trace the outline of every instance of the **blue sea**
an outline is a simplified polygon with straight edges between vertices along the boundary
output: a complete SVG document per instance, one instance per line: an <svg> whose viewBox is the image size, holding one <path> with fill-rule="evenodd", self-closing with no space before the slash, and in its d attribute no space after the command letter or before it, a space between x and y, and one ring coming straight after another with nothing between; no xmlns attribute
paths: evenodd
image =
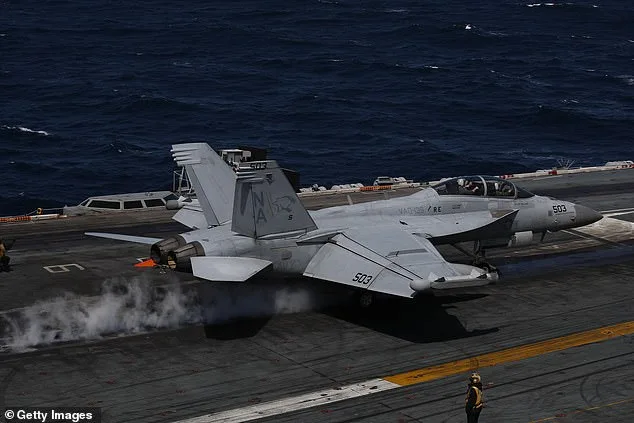
<svg viewBox="0 0 634 423"><path fill-rule="evenodd" d="M634 158L634 2L618 0L541 3L526 1L300 1L153 0L139 1L0 0L0 216L77 203L91 195L171 189L174 166L169 150L172 143L206 141L216 149L250 145L269 149L269 157L301 173L301 185L370 182L378 175L403 176L417 180L472 173L503 174L555 167L558 159L574 160L576 165L592 165Z"/></svg>

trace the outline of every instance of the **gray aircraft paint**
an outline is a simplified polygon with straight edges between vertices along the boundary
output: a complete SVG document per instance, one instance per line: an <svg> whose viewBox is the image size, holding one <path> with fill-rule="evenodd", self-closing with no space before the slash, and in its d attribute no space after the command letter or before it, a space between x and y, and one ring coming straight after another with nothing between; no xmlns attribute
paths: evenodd
<svg viewBox="0 0 634 423"><path fill-rule="evenodd" d="M206 216L214 216L220 227L194 230L156 243L152 247L168 246L171 250L165 252L174 268L189 269L198 277L213 281L227 280L244 281L266 269L289 275L301 275L335 282L376 292L408 297L425 290L486 284L497 276L477 267L446 262L432 244L492 240L492 245L521 244L532 240L532 233L581 226L598 220L601 216L588 208L522 191L523 198L518 198L520 189L508 182L489 177L464 177L474 181L483 181L486 194L497 183L515 191L513 196L501 197L443 192L442 187L427 188L410 196L331 208L310 212L306 210L275 161L243 163L236 177L227 165L218 161L212 149L203 144L187 144L187 152L198 165L190 168L206 199L199 204ZM90 234L104 237L134 241L133 237L110 234ZM227 194L227 187L220 189L213 182L223 180L235 191L232 195ZM228 198L232 199L232 216L227 217ZM137 237L135 242L148 243L156 239ZM172 151L182 151L184 147L175 145ZM214 198L211 193L220 191L224 194ZM206 157L204 166L198 156ZM446 183L455 183L458 177Z"/></svg>

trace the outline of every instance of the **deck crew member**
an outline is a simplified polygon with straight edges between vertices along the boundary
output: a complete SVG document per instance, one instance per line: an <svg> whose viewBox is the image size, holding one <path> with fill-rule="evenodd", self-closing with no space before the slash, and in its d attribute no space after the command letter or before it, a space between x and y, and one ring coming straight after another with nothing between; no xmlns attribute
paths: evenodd
<svg viewBox="0 0 634 423"><path fill-rule="evenodd" d="M481 376L474 371L469 378L468 388L465 400L465 409L467 416L467 423L477 423L481 411L484 404L483 399Z"/></svg>
<svg viewBox="0 0 634 423"><path fill-rule="evenodd" d="M2 239L0 239L0 270L9 270L9 263L10 259L7 255L7 250L4 243Z"/></svg>

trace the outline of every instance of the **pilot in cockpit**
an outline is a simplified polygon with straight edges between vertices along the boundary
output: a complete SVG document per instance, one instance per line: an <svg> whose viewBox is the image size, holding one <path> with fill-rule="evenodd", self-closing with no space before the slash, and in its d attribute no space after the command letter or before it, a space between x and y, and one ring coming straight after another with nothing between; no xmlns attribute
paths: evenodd
<svg viewBox="0 0 634 423"><path fill-rule="evenodd" d="M481 188L476 184L472 181L463 179L464 178L460 178L459 180L458 178L458 185L463 188L463 190L467 193L479 195L481 194Z"/></svg>
<svg viewBox="0 0 634 423"><path fill-rule="evenodd" d="M501 196L513 196L513 189L511 185L507 183L503 182L497 182L496 181L495 186L496 195Z"/></svg>

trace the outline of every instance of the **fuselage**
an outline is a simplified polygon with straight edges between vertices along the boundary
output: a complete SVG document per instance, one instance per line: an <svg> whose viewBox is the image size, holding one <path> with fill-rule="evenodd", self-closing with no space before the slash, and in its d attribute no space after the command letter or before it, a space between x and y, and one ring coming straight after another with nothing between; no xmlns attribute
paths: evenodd
<svg viewBox="0 0 634 423"><path fill-rule="evenodd" d="M507 190L503 195L497 195L486 187L499 181L482 177L471 177L480 179L484 188L479 194L468 191L452 191L443 189L447 184L424 189L409 196L343 206L338 206L309 212L319 230L323 232L374 225L401 223L402 229L416 235L422 234L431 240L456 231L456 225L461 225L460 242L480 241L481 233L469 230L479 228L512 211L517 210L511 224L503 229L496 227L496 232L489 237L508 238L517 233L529 234L532 239L532 232L555 231L585 225L600 219L601 215L585 207L569 202L536 195L520 189L511 184L511 191ZM178 243L182 245L173 252L181 262L194 255L223 256L245 256L273 261L275 270L282 273L301 274L324 242L309 243L299 242L306 234L283 234L265 239L255 239L232 232L230 223L207 229L200 229L181 234Z"/></svg>

